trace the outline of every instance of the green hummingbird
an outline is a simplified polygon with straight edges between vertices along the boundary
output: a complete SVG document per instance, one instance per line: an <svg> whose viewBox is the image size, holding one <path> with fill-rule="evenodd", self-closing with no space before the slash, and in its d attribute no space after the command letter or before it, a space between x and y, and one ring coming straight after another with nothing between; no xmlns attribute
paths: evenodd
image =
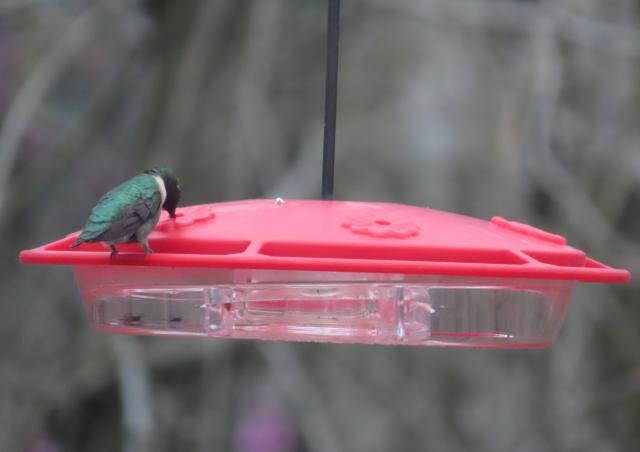
<svg viewBox="0 0 640 452"><path fill-rule="evenodd" d="M181 188L175 175L169 168L155 167L132 178L111 190L102 197L92 211L80 235L70 247L74 248L85 242L105 242L112 249L111 258L117 253L117 244L138 242L145 249L144 256L153 252L148 243L147 238L158 222L162 208L167 210L171 218L176 218L175 211L181 196Z"/></svg>

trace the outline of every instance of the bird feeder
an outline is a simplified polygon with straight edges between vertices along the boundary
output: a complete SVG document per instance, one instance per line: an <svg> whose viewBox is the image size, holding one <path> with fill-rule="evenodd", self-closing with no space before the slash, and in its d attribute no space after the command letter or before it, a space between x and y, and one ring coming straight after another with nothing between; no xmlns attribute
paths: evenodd
<svg viewBox="0 0 640 452"><path fill-rule="evenodd" d="M609 268L568 245L563 237L498 217L486 221L435 210L404 205L336 201L252 200L179 208L176 220L164 216L149 238L154 253L145 257L135 245L124 246L114 258L102 244L88 244L69 250L78 233L42 247L23 252L20 259L27 263L69 265L74 269L88 315L99 330L115 333L387 344L511 347L545 347L553 342L566 314L576 282L625 282L630 278L627 271Z"/></svg>
<svg viewBox="0 0 640 452"><path fill-rule="evenodd" d="M41 247L20 253L24 263L68 265L74 270L89 318L100 331L126 334L353 343L498 347L544 347L553 343L567 311L577 282L621 283L630 280L628 271L607 267L568 245L563 237L499 217L486 221L426 208L394 204L332 201L335 130L339 0L329 0L329 14L322 201L269 199L206 204L178 209L175 220L164 215L148 239L154 252L144 257L137 245L123 245L115 257L101 244L85 244L73 250L69 248L79 233Z"/></svg>

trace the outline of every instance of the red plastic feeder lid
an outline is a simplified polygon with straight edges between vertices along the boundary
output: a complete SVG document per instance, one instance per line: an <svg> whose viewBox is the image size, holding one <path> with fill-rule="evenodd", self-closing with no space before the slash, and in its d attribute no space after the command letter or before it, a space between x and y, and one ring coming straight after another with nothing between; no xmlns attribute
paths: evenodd
<svg viewBox="0 0 640 452"><path fill-rule="evenodd" d="M72 234L61 240L21 253L19 258L26 263L68 265L132 265L158 267L250 268L258 269L385 273L484 277L548 279L593 282L626 282L631 278L628 271L609 267L589 258L581 251L567 245L564 238L527 225L495 217L490 222L426 208L395 204L336 201L265 200L248 200L186 207L178 210L176 220L169 219L165 212L149 240L154 253L144 257L137 245L119 245L121 252L111 260L108 248L101 244L84 244L72 251L69 246L78 234Z"/></svg>

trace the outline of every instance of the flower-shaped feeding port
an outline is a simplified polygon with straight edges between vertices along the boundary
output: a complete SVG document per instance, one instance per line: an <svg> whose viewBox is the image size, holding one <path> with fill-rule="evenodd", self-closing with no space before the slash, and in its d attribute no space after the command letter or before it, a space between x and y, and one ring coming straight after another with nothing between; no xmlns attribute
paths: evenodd
<svg viewBox="0 0 640 452"><path fill-rule="evenodd" d="M367 235L372 237L387 238L406 238L415 236L420 233L420 227L412 221L403 219L402 217L392 212L385 212L381 213L376 211L363 213L356 216L346 219L342 222L342 226L357 234Z"/></svg>
<svg viewBox="0 0 640 452"><path fill-rule="evenodd" d="M99 330L118 333L385 344L502 347L545 347L554 341L570 303L576 282L626 282L630 274L594 261L580 251L565 244L563 238L526 225L501 219L490 222L430 209L391 204L330 201L252 200L180 208L175 219L164 219L148 239L155 252L143 258L139 253L124 253L110 260L108 250L97 245L68 249L76 234L21 254L22 262L70 265L74 269L89 317Z"/></svg>
<svg viewBox="0 0 640 452"><path fill-rule="evenodd" d="M214 219L215 215L214 209L210 206L202 205L187 209L181 208L177 209L175 219L171 219L166 211L162 212L161 217L155 230L166 231L176 227L184 227Z"/></svg>

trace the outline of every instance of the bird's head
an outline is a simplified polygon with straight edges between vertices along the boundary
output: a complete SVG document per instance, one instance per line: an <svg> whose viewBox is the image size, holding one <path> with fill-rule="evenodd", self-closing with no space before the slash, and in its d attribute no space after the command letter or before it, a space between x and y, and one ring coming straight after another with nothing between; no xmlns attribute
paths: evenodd
<svg viewBox="0 0 640 452"><path fill-rule="evenodd" d="M155 167L144 172L147 174L160 177L164 183L166 193L166 197L162 207L164 209L168 212L171 218L176 218L175 211L181 196L181 188L177 178L173 172L170 169L162 167Z"/></svg>

